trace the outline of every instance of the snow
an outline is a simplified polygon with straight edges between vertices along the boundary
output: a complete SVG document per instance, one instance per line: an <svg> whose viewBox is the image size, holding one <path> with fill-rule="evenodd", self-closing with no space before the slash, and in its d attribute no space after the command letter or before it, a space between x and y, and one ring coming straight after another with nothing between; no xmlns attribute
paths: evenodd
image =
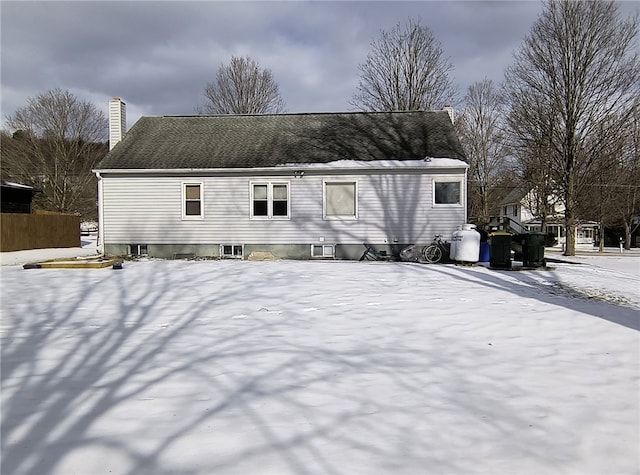
<svg viewBox="0 0 640 475"><path fill-rule="evenodd" d="M18 183L3 180L1 185L6 186L12 188L25 189L29 190L33 190L34 188L30 186Z"/></svg>
<svg viewBox="0 0 640 475"><path fill-rule="evenodd" d="M400 168L469 168L469 164L459 159L445 158L426 157L422 159L410 160L370 160L366 161L350 160L339 160L323 163L288 163L277 166L283 167L303 168L310 169L314 168L325 169L337 169L341 168L354 169L366 168L371 169Z"/></svg>
<svg viewBox="0 0 640 475"><path fill-rule="evenodd" d="M553 270L493 271L482 266L426 265L413 263L317 261L177 261L145 260L125 262L123 269L21 269L17 255L1 268L2 418L2 474L425 474L542 474L637 474L640 470L640 253L573 257L584 264L553 263ZM38 253L61 258L59 249Z"/></svg>
<svg viewBox="0 0 640 475"><path fill-rule="evenodd" d="M6 252L0 252L0 266L15 266L30 263L55 259L66 259L70 258L94 256L98 254L96 241L98 236L94 233L87 236L81 236L81 247L44 249L36 249L20 251Z"/></svg>

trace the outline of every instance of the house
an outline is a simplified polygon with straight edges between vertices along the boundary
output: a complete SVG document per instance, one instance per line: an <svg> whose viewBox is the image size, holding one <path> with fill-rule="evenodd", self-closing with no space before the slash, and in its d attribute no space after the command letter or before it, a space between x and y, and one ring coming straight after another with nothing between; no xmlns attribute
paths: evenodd
<svg viewBox="0 0 640 475"><path fill-rule="evenodd" d="M564 214L565 206L556 194L541 195L537 190L525 187L516 187L501 202L501 217L507 217L527 230L534 231L541 231L544 225L544 231L554 236L559 246L566 242L566 236L564 220ZM593 244L596 239L600 223L590 221L579 222L576 228L576 244Z"/></svg>
<svg viewBox="0 0 640 475"><path fill-rule="evenodd" d="M30 186L12 182L2 181L0 188L0 197L1 213L15 213L30 214L32 211L32 204L33 196L39 191Z"/></svg>
<svg viewBox="0 0 640 475"><path fill-rule="evenodd" d="M466 176L468 165L447 111L379 113L320 113L294 114L141 117L94 170L98 178L100 241L107 255L145 255L169 258L178 256L246 258L258 255L298 259L321 258L358 259L362 254L365 242L395 254L407 244L427 244L438 234L448 236L466 220Z"/></svg>

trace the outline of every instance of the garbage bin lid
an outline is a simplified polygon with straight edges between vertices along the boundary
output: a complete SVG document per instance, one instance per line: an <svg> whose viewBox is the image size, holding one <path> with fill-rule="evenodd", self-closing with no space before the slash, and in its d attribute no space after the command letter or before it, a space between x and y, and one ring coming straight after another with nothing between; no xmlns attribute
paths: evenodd
<svg viewBox="0 0 640 475"><path fill-rule="evenodd" d="M511 236L511 233L504 231L496 231L489 233L489 236Z"/></svg>

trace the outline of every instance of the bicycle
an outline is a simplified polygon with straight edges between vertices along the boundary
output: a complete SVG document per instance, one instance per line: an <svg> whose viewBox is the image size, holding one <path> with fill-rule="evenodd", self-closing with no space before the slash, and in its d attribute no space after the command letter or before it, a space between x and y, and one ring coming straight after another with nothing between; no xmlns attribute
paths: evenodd
<svg viewBox="0 0 640 475"><path fill-rule="evenodd" d="M445 256L448 258L449 250L450 250L449 243L441 239L441 235L436 234L432 243L424 247L422 251L422 255L424 259L427 263L433 264L441 262Z"/></svg>
<svg viewBox="0 0 640 475"><path fill-rule="evenodd" d="M386 251L382 250L378 250L374 247L367 243L363 243L365 250L361 257L360 257L359 261L367 260L386 261L392 260L392 256L388 255Z"/></svg>

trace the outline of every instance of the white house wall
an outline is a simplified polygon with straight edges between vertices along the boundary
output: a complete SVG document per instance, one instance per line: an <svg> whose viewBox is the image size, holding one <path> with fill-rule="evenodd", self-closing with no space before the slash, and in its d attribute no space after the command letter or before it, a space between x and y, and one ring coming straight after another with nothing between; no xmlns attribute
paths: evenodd
<svg viewBox="0 0 640 475"><path fill-rule="evenodd" d="M375 243L425 243L430 241L436 233L449 237L456 227L464 222L466 214L465 202L464 170L436 174L439 180L459 180L463 183L461 205L438 207L433 205L433 174L416 173L357 175L306 175L298 179L290 175L284 177L212 176L189 177L179 176L132 176L110 175L102 177L102 227L104 244L119 243L192 244L214 243L277 244L329 243L360 244L365 241ZM250 220L250 181L287 181L290 185L290 220ZM323 219L323 180L358 181L358 220L347 221ZM182 183L187 182L203 182L204 219L199 220L182 220Z"/></svg>

